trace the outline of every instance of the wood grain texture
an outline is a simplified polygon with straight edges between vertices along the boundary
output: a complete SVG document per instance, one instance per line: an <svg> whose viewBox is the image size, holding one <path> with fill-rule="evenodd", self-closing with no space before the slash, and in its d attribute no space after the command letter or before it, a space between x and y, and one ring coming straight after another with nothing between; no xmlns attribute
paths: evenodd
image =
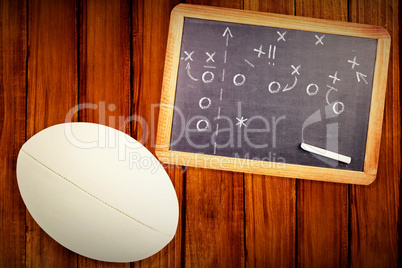
<svg viewBox="0 0 402 268"><path fill-rule="evenodd" d="M371 96L372 100L370 108L370 114L376 114L376 117L370 117L368 127L366 147L366 154L364 164L364 173L376 175L378 168L379 156L381 141L381 137L383 118L385 107L386 90L387 86L388 69L391 43L391 37L387 39L379 39L377 42L377 50L375 68L375 72L373 84L373 88L378 90L374 90Z"/></svg>
<svg viewBox="0 0 402 268"><path fill-rule="evenodd" d="M136 50L140 50L138 54L133 54L133 65L138 68L134 70L133 85L133 95L137 99L137 103L133 103L133 109L138 117L133 125L133 135L150 150L154 153L155 149L156 129L159 112L159 107L165 55L170 15L170 12L178 2L177 0L165 1L139 1L143 4L137 4L138 10L133 10L134 19L139 25L133 27L141 36L136 35L133 44Z"/></svg>
<svg viewBox="0 0 402 268"><path fill-rule="evenodd" d="M295 266L296 251L295 252L296 226L296 206L295 183L295 179L245 174L245 211L246 217L245 221L246 249L246 267L291 267Z"/></svg>
<svg viewBox="0 0 402 268"><path fill-rule="evenodd" d="M180 207L180 220L176 235L172 242L159 253L140 262L132 263L133 267L253 266L396 267L401 264L401 227L400 190L401 164L400 49L401 31L400 2L396 0L352 0L324 1L312 0L280 1L238 0L197 0L192 3L285 13L295 10L296 15L325 18L385 26L392 38L392 46L378 176L375 182L369 186L352 186L302 181L297 181L295 191L293 179L189 168L184 174L181 166L166 167L177 193ZM111 125L119 128L119 116L123 117L122 129L141 141L152 151L157 119L170 10L177 4L179 0L163 1L130 0L108 1L28 0L0 1L0 150L2 154L0 162L0 267L108 267L117 265L92 261L68 251L44 233L25 210L16 184L15 167L18 150L26 138L51 125L64 122L70 109L78 103L89 102L98 105L96 111L89 109L79 112L79 119ZM72 113L72 121L78 120L77 113ZM125 121L130 114L135 116Z"/></svg>
<svg viewBox="0 0 402 268"><path fill-rule="evenodd" d="M348 265L348 205L349 201L348 196L348 186L328 183L307 181L297 181L297 264L301 267L343 267ZM347 8L348 4L346 0L330 1L308 0L296 0L296 15L344 21L347 21Z"/></svg>
<svg viewBox="0 0 402 268"><path fill-rule="evenodd" d="M245 174L245 217L246 255L246 267L290 267L295 266L296 250L296 184L295 179ZM244 8L250 10L283 14L294 15L294 2L285 0L283 1L270 1L246 0L244 3Z"/></svg>
<svg viewBox="0 0 402 268"><path fill-rule="evenodd" d="M80 104L87 103L90 105L96 105L92 108L84 109L79 112L81 121L97 123L109 126L130 134L130 120L129 120L131 105L130 94L130 38L131 34L130 17L130 3L128 0L114 1L94 1L88 0L81 3L80 8L81 12L80 21L80 77L79 100Z"/></svg>
<svg viewBox="0 0 402 268"><path fill-rule="evenodd" d="M294 1L290 0L285 0L277 1L271 0L267 1L259 0L244 0L244 9L247 10L251 10L256 11L273 13L289 15L294 15L295 8L294 5Z"/></svg>
<svg viewBox="0 0 402 268"><path fill-rule="evenodd" d="M77 6L75 1L31 0L28 4L28 38L29 56L28 61L27 122L27 139L41 130L52 125L64 122L69 110L77 104L77 41L76 12ZM76 266L76 255L59 244L47 235L36 223L27 212L26 223L26 262L28 267L41 267Z"/></svg>
<svg viewBox="0 0 402 268"><path fill-rule="evenodd" d="M297 189L297 262L299 266L306 267L344 267L348 265L348 189L347 185L331 184L320 182L298 181Z"/></svg>
<svg viewBox="0 0 402 268"><path fill-rule="evenodd" d="M163 70L169 22L170 12L179 1L175 0L169 1L140 1L133 1L132 8L132 44L133 49L132 58L133 74L132 101L132 113L133 117L132 134L137 140L143 144L153 153L155 152L155 143L156 129L159 111L159 106L163 74ZM182 242L183 200L184 190L182 166L164 166L175 188L179 203L179 209L180 213L178 225L175 236L171 242L163 249L154 255L144 260L132 264L133 267L178 267L182 266Z"/></svg>
<svg viewBox="0 0 402 268"><path fill-rule="evenodd" d="M143 51L144 29L144 0L139 0L135 1L132 1L131 8L131 35L132 43L131 66L131 75L132 79L131 92L131 115L138 116L139 109L140 93L142 89L143 79L142 80L143 68ZM132 137L139 141L139 137L145 137L145 134L141 135L136 128L142 126L135 121L132 124ZM139 119L139 117L134 118ZM142 128L145 130L147 128Z"/></svg>
<svg viewBox="0 0 402 268"><path fill-rule="evenodd" d="M25 267L25 207L19 193L15 171L18 152L25 140L26 96L26 68L27 46L27 34L26 23L27 25L26 1L1 1L0 4L0 150L2 154L0 161L0 258L0 267Z"/></svg>
<svg viewBox="0 0 402 268"><path fill-rule="evenodd" d="M186 1L182 1L189 4L204 5L211 6L224 7L236 9L243 9L243 7L244 1L234 0L236 1L230 0L188 0Z"/></svg>
<svg viewBox="0 0 402 268"><path fill-rule="evenodd" d="M188 167L186 172L185 231L185 267L192 267L196 266L203 267L239 267L244 266L245 262L244 237L244 193L243 174L231 172L192 168ZM237 8L242 8L242 1L189 1L189 3L196 4L203 4L215 6Z"/></svg>
<svg viewBox="0 0 402 268"><path fill-rule="evenodd" d="M130 134L130 111L131 107L130 92L130 45L131 29L130 10L131 6L129 0L109 1L87 0L80 3L80 60L79 64L80 68L80 76L79 99L80 104L87 103L94 107L79 111L80 121L97 123L117 129ZM96 261L79 255L78 262L78 267L129 267L130 263L121 263L121 264Z"/></svg>
<svg viewBox="0 0 402 268"><path fill-rule="evenodd" d="M376 181L367 187L351 186L350 193L350 267L396 267L398 260L398 235L397 230L398 210L400 197L401 159L401 120L400 91L400 52L399 47L400 43L400 27L398 1L387 0L383 1L355 1L351 0L349 6L349 16L351 21L383 26L389 31L392 40L386 97L386 105L380 151L378 173Z"/></svg>
<svg viewBox="0 0 402 268"><path fill-rule="evenodd" d="M185 229L186 233L185 263L185 267L243 267L245 262L244 239L243 233L244 225L243 188L243 174L224 171L217 171L205 169L188 168L186 182L186 202Z"/></svg>

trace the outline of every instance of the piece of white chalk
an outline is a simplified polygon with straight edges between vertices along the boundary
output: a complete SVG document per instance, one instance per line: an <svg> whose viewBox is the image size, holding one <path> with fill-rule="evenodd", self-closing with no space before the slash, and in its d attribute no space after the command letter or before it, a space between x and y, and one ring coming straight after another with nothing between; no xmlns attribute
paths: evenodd
<svg viewBox="0 0 402 268"><path fill-rule="evenodd" d="M301 148L309 152L313 153L332 159L349 164L350 164L351 160L351 157L350 157L340 154L330 151L317 147L305 143L301 143Z"/></svg>

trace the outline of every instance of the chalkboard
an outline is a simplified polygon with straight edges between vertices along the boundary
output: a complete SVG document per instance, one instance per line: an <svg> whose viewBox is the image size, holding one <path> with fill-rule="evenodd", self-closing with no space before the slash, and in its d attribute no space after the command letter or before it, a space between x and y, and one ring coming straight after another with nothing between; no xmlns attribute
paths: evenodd
<svg viewBox="0 0 402 268"><path fill-rule="evenodd" d="M178 62L174 72L175 86L168 90L175 93L168 103L173 107L168 110L170 125L166 126L166 116L162 113L159 124L164 129L169 128L170 137L165 137L164 152L181 152L186 159L189 154L201 156L202 162L189 165L228 170L219 162L215 167L208 162L214 159L230 159L233 171L247 163L256 165L251 172L270 174L277 169L280 175L290 167L302 167L317 168L328 173L335 170L355 171L359 173L365 173L369 132L372 109L373 95L377 101L384 101L377 98L378 84L375 80L379 62L386 62L378 52L384 50L380 41L384 34L375 27L370 25L371 34L352 34L331 30L331 25L321 21L309 21L309 27L297 29L290 21L297 25L297 17L282 17L284 23L269 24L270 19L265 13L264 24L236 22L210 15L200 16L199 9L195 17L185 13L195 7L185 5L180 16L180 34L175 43L179 47L172 57ZM383 34L372 36L373 28ZM167 54L167 68L171 68ZM385 85L381 84L381 90L385 91ZM351 29L357 25L348 25ZM229 13L236 11L222 10Z"/></svg>

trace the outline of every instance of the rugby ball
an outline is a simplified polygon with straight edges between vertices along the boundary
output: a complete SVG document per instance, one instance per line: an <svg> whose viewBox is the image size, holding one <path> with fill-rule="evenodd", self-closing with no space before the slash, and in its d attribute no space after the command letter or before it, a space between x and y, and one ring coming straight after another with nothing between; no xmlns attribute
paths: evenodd
<svg viewBox="0 0 402 268"><path fill-rule="evenodd" d="M65 123L46 128L29 139L20 150L17 162L17 179L21 195L28 210L40 227L55 240L65 247L81 255L98 260L114 262L131 262L146 258L158 252L170 242L175 234L178 222L179 212L178 200L173 185L161 164L144 146L123 132L101 125L89 123Z"/></svg>

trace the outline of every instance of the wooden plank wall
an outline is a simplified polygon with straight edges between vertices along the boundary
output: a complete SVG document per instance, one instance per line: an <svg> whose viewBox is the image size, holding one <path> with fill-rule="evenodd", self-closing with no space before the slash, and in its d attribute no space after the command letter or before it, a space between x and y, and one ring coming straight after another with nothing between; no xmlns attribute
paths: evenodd
<svg viewBox="0 0 402 268"><path fill-rule="evenodd" d="M402 218L399 210L401 163L400 43L401 35L401 20L398 0L278 0L189 0L188 3L209 5L362 23L385 26L392 38L391 54L378 178L371 186L345 185L301 180L173 166L165 167L176 189L180 206L180 218L176 236L168 246L150 258L131 264L120 264L121 267L214 267L218 266L237 267L296 267L397 267L402 261L398 253L402 251L398 222ZM46 127L67 121L87 121L108 125L129 133L153 152L170 11L180 0L119 0L113 1L99 0L0 0L0 151L2 155L0 162L0 267L116 267L116 264L95 261L78 255L62 247L39 228L26 209L20 196L16 180L15 169L18 152L25 140Z"/></svg>
<svg viewBox="0 0 402 268"><path fill-rule="evenodd" d="M0 163L0 266L10 267L15 266L23 266L25 262L25 208L22 200L20 196L15 175L16 161L18 152L25 140L26 126L25 122L26 118L26 80L27 76L26 71L27 47L27 16L26 3L22 0L10 2L1 1L0 4L0 150L1 154Z"/></svg>
<svg viewBox="0 0 402 268"><path fill-rule="evenodd" d="M318 263L324 267L336 266L337 267L344 267L348 265L348 185L299 180L296 185L297 191L297 252L297 263L302 267L311 267ZM347 0L333 1L299 0L295 2L296 8L296 15L343 21L348 21L348 4ZM311 245L315 245L312 250Z"/></svg>

